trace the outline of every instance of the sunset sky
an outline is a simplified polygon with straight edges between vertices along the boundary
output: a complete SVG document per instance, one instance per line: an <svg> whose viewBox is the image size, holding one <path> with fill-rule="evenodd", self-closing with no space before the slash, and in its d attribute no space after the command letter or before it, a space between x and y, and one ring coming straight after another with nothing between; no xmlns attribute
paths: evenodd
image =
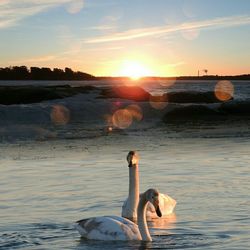
<svg viewBox="0 0 250 250"><path fill-rule="evenodd" d="M0 0L0 53L1 57L0 67L19 65L58 68L68 67L98 76L106 76L129 75L131 71L138 72L142 75L169 76L188 75L197 75L198 70L204 75L204 69L208 69L208 74L231 75L250 73L250 1L244 0L92 0Z"/></svg>

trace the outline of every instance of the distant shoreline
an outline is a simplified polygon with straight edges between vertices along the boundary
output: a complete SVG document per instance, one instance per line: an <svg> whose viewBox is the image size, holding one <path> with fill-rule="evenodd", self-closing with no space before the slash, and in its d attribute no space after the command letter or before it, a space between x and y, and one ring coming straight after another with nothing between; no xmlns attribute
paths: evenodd
<svg viewBox="0 0 250 250"><path fill-rule="evenodd" d="M64 69L55 68L52 70L46 67L38 68L40 67L32 67L28 68L27 66L12 66L10 67L0 68L0 81L5 80L13 80L17 81L19 80L23 81L25 80L30 81L28 80L55 81L65 81L63 80L72 81L95 80L129 80L129 77L122 76L118 77L106 76L96 76L86 73L78 71L74 71L67 67ZM224 76L218 75L189 76L165 77L149 76L140 78L136 81L151 80L250 80L250 74L243 74L239 75L228 75Z"/></svg>
<svg viewBox="0 0 250 250"><path fill-rule="evenodd" d="M250 74L242 74L244 75L225 76L214 75L196 76L186 76L168 77L155 77L157 76L152 77L148 76L149 77L143 77L137 80L137 81L152 80L250 80ZM127 77L115 77L107 76L109 77L102 76L104 77L95 77L95 80L105 80L114 79L127 80L131 78Z"/></svg>

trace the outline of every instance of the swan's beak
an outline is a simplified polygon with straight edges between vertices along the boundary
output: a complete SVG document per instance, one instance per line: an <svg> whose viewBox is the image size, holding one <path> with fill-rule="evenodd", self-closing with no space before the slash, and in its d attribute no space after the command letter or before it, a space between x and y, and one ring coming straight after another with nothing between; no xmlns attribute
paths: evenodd
<svg viewBox="0 0 250 250"><path fill-rule="evenodd" d="M138 163L138 158L139 158L137 153L135 151L131 151L128 153L127 160L129 164L128 165L129 169L131 167L136 167L136 166Z"/></svg>
<svg viewBox="0 0 250 250"><path fill-rule="evenodd" d="M162 217L162 215L159 205L159 200L158 199L152 204L154 204L155 210L158 217Z"/></svg>
<svg viewBox="0 0 250 250"><path fill-rule="evenodd" d="M131 160L128 165L129 168L134 167L136 167L137 163L135 161Z"/></svg>
<svg viewBox="0 0 250 250"><path fill-rule="evenodd" d="M133 167L133 165L132 160L131 160L128 165L129 168Z"/></svg>
<svg viewBox="0 0 250 250"><path fill-rule="evenodd" d="M156 208L156 213L158 217L162 217L162 214L160 209L158 205Z"/></svg>

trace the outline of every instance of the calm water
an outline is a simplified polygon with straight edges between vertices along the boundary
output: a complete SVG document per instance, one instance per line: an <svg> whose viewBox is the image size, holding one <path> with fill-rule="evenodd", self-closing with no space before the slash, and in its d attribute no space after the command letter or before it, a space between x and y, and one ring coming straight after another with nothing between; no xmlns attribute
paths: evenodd
<svg viewBox="0 0 250 250"><path fill-rule="evenodd" d="M246 113L242 116L232 116L231 120L216 122L212 120L199 122L164 124L162 120L165 110L155 110L147 103L137 103L142 110L143 120L135 122L125 130L115 130L108 134L104 132L107 125L104 117L113 113L115 104L122 108L134 102L129 101L96 99L95 95L91 93L87 95L79 95L63 99L23 105L0 105L0 249L23 249L27 250L46 249L214 249L249 249L250 221L250 120ZM160 192L168 194L177 200L176 212L164 220L157 220L149 223L153 242L148 244L137 242L101 242L81 239L73 224L76 220L99 215L120 215L122 204L128 193L128 172L126 157L129 150L138 150L140 157L140 192L152 187L158 188ZM167 91L212 91L216 82L181 82L171 87ZM240 107L237 103L243 101L244 107L249 107L250 82L234 82L236 107ZM68 123L60 126L52 123L51 115L54 105L59 105L71 115ZM154 87L148 88L151 92L163 92L162 84ZM42 82L46 86L56 82Z"/></svg>
<svg viewBox="0 0 250 250"><path fill-rule="evenodd" d="M250 218L249 181L250 145L249 138L168 138L162 129L154 134L145 132L144 136L114 134L110 136L80 140L60 140L40 142L27 142L20 144L1 144L0 149L1 165L0 188L1 192L0 205L1 212L0 217L0 249L157 249L249 249ZM125 159L127 152L132 149L137 149L141 157L140 164L141 192L150 187L156 187L162 192L166 192L177 200L176 213L164 221L160 220L150 224L154 242L145 245L137 242L102 242L85 240L81 239L73 226L73 222L82 218L98 215L120 215L122 203L127 194L128 188L128 171Z"/></svg>

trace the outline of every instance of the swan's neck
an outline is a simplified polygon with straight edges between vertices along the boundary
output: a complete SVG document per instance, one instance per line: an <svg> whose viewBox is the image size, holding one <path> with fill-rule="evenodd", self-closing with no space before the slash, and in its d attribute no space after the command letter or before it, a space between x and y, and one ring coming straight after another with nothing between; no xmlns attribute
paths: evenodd
<svg viewBox="0 0 250 250"><path fill-rule="evenodd" d="M131 218L135 219L137 212L137 208L139 200L139 176L138 165L137 165L129 168L129 195L128 197L130 206Z"/></svg>
<svg viewBox="0 0 250 250"><path fill-rule="evenodd" d="M142 194L141 194L139 203L137 213L138 226L140 231L141 235L143 241L152 241L152 239L149 232L146 219L146 209L148 201L146 199L146 194L144 193Z"/></svg>

